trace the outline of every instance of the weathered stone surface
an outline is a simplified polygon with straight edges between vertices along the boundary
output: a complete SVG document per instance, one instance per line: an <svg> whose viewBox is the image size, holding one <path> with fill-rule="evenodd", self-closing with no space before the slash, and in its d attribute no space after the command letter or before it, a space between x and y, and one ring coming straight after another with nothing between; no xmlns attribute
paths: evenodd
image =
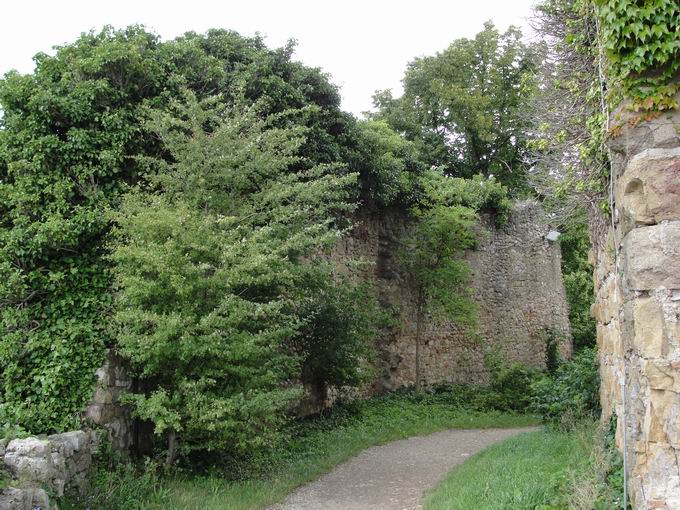
<svg viewBox="0 0 680 510"><path fill-rule="evenodd" d="M551 229L547 215L537 203L528 201L516 205L507 224L501 228L496 228L490 218L486 219L481 243L477 250L467 252L465 256L472 268L471 283L479 309L479 328L476 336L452 323L427 324L423 335L422 364L426 384L442 382L486 383L488 379L488 369L484 362L486 348L496 348L507 359L539 367L544 366L546 329L551 328L563 336L562 354L569 357L571 349L567 304L560 268L561 257L559 244L548 241L545 237ZM339 242L332 254L332 259L341 263L349 258L370 262L356 277L374 282L383 304L399 312L400 325L380 343L385 376L375 385L379 389L390 389L414 383L415 333L415 296L395 257L407 227L406 216L398 212L358 218L358 225L351 234Z"/></svg>
<svg viewBox="0 0 680 510"><path fill-rule="evenodd" d="M680 123L680 110L676 109L669 112L664 112L657 118L647 122L634 123L623 128L619 136L611 138L608 143L610 148L616 155L620 155L624 160L628 160L643 151L652 148L675 148L680 147L680 132L677 128ZM633 121L638 114L630 109L628 101L624 103L612 114L611 126L625 126L628 121ZM676 100L680 101L680 92L676 96ZM614 165L621 166L620 171L623 171L623 165ZM619 162L615 159L615 164Z"/></svg>
<svg viewBox="0 0 680 510"><path fill-rule="evenodd" d="M680 449L680 396L673 391L661 391L652 389L650 392L649 406L649 425L645 420L645 428L648 424L649 429L643 429L643 436L648 438L649 441L658 443L667 444L677 450Z"/></svg>
<svg viewBox="0 0 680 510"><path fill-rule="evenodd" d="M659 508L674 510L680 508L680 477L677 468L677 459L678 451L662 443L647 443L647 447L643 453L637 456L631 475L632 498L636 509Z"/></svg>
<svg viewBox="0 0 680 510"><path fill-rule="evenodd" d="M680 220L680 147L670 149L647 149L632 158L619 182L618 196L624 232L640 224L655 224L665 220Z"/></svg>
<svg viewBox="0 0 680 510"><path fill-rule="evenodd" d="M627 234L623 242L622 255L627 286L631 290L652 290L658 288L676 289L680 287L680 222L674 221L648 227L642 227L634 229Z"/></svg>
<svg viewBox="0 0 680 510"><path fill-rule="evenodd" d="M0 510L47 510L56 509L56 507L50 505L49 497L44 489L38 488L29 488L23 489L9 488L0 491Z"/></svg>
<svg viewBox="0 0 680 510"><path fill-rule="evenodd" d="M646 377L650 388L657 390L669 390L680 394L680 369L673 367L673 363L669 361L644 360L643 365L643 373Z"/></svg>
<svg viewBox="0 0 680 510"><path fill-rule="evenodd" d="M55 475L51 455L51 449L48 441L34 438L12 440L8 445L4 457L4 463L9 469L13 476L18 479L28 481L38 481L51 479Z"/></svg>
<svg viewBox="0 0 680 510"><path fill-rule="evenodd" d="M7 470L12 477L9 488L0 492L0 510L5 509L17 510L41 508L50 509L46 489L58 497L63 495L66 488L71 487L81 489L86 485L88 470L98 443L96 434L91 431L74 431L41 438L32 437L10 441L0 459L1 468Z"/></svg>
<svg viewBox="0 0 680 510"><path fill-rule="evenodd" d="M668 352L668 342L664 333L664 323L662 310L657 302L652 298L638 298L633 302L634 336L633 344L641 356L647 358L655 358L665 356Z"/></svg>
<svg viewBox="0 0 680 510"><path fill-rule="evenodd" d="M132 421L128 407L119 402L120 395L132 388L132 381L124 361L112 350L108 350L105 364L96 371L97 381L93 397L83 413L83 417L95 424L106 428L108 432L108 437L114 449L124 452L128 451L132 445L133 440L132 429Z"/></svg>
<svg viewBox="0 0 680 510"><path fill-rule="evenodd" d="M609 141L612 152L612 172L616 179L614 224L607 234L607 240L599 243L595 256L596 303L592 311L598 322L598 344L600 348L601 402L605 421L614 412L617 416L616 445L623 450L625 432L628 447L629 491L635 509L680 509L680 220L680 111L676 110L647 122L632 122L622 129L621 135ZM612 125L624 125L631 114L623 108L612 118ZM614 256L620 253L620 266L616 267Z"/></svg>
<svg viewBox="0 0 680 510"><path fill-rule="evenodd" d="M596 320L602 324L608 324L614 319L618 317L623 302L615 275L612 272L602 283L596 295L607 296L607 299L602 299L594 302L591 308L591 313Z"/></svg>

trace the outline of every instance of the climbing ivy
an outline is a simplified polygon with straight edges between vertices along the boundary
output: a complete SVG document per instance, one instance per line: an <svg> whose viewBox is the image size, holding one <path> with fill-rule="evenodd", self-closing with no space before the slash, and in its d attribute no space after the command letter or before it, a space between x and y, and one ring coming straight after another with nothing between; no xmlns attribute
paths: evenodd
<svg viewBox="0 0 680 510"><path fill-rule="evenodd" d="M601 43L606 52L608 58L610 78L621 82L624 93L633 100L633 108L637 111L658 111L677 108L678 103L674 96L679 89L679 84L671 79L680 68L680 38L678 34L680 27L680 11L677 0L647 0L643 2L635 0L595 0L596 10L599 19Z"/></svg>

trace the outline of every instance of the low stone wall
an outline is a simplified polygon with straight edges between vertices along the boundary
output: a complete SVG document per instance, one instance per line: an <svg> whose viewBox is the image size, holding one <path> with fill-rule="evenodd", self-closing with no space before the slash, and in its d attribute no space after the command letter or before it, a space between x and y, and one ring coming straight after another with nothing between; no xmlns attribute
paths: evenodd
<svg viewBox="0 0 680 510"><path fill-rule="evenodd" d="M49 502L49 495L61 497L68 488L81 491L87 486L89 469L98 443L96 434L92 431L75 431L44 437L32 437L24 439L17 439L4 443L0 443L0 468L5 476L10 478L9 487L0 491L0 510L49 510L57 507Z"/></svg>
<svg viewBox="0 0 680 510"><path fill-rule="evenodd" d="M676 111L649 121L624 125L620 135L610 142L614 180L614 222L594 254L596 297L593 313L597 321L597 333L600 356L601 396L604 421L615 412L617 419L617 446L626 453L628 464L629 490L634 507L640 509L680 509L680 112ZM624 124L629 113L624 108L615 114L613 122Z"/></svg>

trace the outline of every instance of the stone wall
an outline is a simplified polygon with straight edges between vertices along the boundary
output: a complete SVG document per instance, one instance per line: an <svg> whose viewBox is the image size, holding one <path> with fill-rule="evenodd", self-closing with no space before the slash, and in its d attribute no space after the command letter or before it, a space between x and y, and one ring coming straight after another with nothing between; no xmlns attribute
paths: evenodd
<svg viewBox="0 0 680 510"><path fill-rule="evenodd" d="M93 424L104 427L108 432L108 436L113 448L119 451L128 451L134 443L134 431L133 424L128 408L119 402L119 397L124 393L131 390L133 383L124 360L117 355L113 350L107 350L105 364L96 371L96 383L93 397L85 409L84 418Z"/></svg>
<svg viewBox="0 0 680 510"><path fill-rule="evenodd" d="M429 323L424 330L422 352L422 369L425 384L444 382L487 383L489 374L485 362L485 353L493 349L510 361L515 361L538 367L545 366L545 332L549 327L563 336L562 355L570 356L571 348L567 305L560 267L561 259L559 244L545 239L550 230L548 219L538 203L528 201L516 204L508 223L499 229L495 227L489 217L485 219L479 248L465 253L472 270L471 284L479 310L479 328L473 333L462 330L453 323L435 324ZM392 211L375 216L365 215L359 219L354 231L336 247L333 258L341 262L351 258L369 262L360 277L374 281L383 305L393 310L400 325L382 339L379 346L383 365L383 375L374 386L373 391L382 391L415 383L415 310L414 295L396 259L400 238L405 235L407 220L403 213Z"/></svg>
<svg viewBox="0 0 680 510"><path fill-rule="evenodd" d="M617 417L617 444L627 457L630 497L636 508L680 509L680 113L665 114L648 122L625 124L627 112L623 108L612 117L614 122L624 124L621 135L611 141L614 200L614 222L594 253L596 296L593 312L596 319L602 383L601 394L604 421L614 413Z"/></svg>
<svg viewBox="0 0 680 510"><path fill-rule="evenodd" d="M94 432L75 431L43 437L32 437L24 439L17 439L7 442L0 442L0 469L3 473L3 478L9 478L8 487L0 490L0 510L49 510L57 507L51 502L48 495L61 497L67 489L82 490L86 487L88 480L88 473L97 444L97 437Z"/></svg>

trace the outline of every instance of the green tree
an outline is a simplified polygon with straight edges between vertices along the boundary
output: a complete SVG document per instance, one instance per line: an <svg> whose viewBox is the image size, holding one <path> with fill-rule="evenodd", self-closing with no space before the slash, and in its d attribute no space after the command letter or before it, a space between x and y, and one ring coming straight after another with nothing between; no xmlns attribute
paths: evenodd
<svg viewBox="0 0 680 510"><path fill-rule="evenodd" d="M588 259L588 253L591 248L588 226L584 221L579 223L575 222L568 226L566 232L559 238L562 252L562 272L569 309L569 317L574 349L578 351L587 347L594 347L596 342L596 321L591 315L591 307L594 302L595 296L593 280L593 268Z"/></svg>
<svg viewBox="0 0 680 510"><path fill-rule="evenodd" d="M407 206L414 205L422 196L422 188L420 180L427 167L416 144L406 139L393 130L385 120L370 121L361 121L357 125L358 130L355 166L360 173L363 195L371 202L381 207L396 205Z"/></svg>
<svg viewBox="0 0 680 510"><path fill-rule="evenodd" d="M503 35L489 21L474 39L457 39L443 52L431 56L418 58L409 64L404 79L404 95L396 100L389 91L377 92L373 100L379 112L374 117L386 120L396 131L405 133L408 139L416 142L430 165L443 167L446 173L453 176L468 177L480 173L486 176L493 175L513 191L526 190L525 163L527 132L527 122L522 112L535 86L536 48L521 41L521 31L511 26Z"/></svg>
<svg viewBox="0 0 680 510"><path fill-rule="evenodd" d="M415 211L415 223L410 234L403 242L399 257L410 279L415 292L416 323L415 346L415 387L419 390L422 385L421 348L423 327L428 316L432 320L439 321L444 319L456 321L462 324L470 324L474 322L476 309L466 286L469 273L469 265L459 257L462 251L476 246L476 236L472 228L478 219L473 209L457 205L448 206L440 204L426 209Z"/></svg>
<svg viewBox="0 0 680 510"><path fill-rule="evenodd" d="M298 172L349 158L354 152L354 119L341 111L338 91L318 69L306 67L292 59L293 44L274 50L268 49L260 38L246 38L228 30L212 30L204 35L190 33L165 43L139 26L120 30L106 28L98 33L84 34L73 43L57 48L54 55L38 54L33 74L7 73L0 84L0 256L0 420L21 425L34 433L64 430L76 426L83 406L91 396L95 368L102 362L104 349L116 344L106 328L111 316L112 281L105 243L110 227L105 211L117 208L128 185L146 182L147 176L158 170L158 156L170 157L158 138L143 126L148 109L163 109L187 87L201 99L218 93L226 105L243 96L247 102L258 102L262 116L282 113L292 108L296 111L271 119L280 128L299 123L309 130L289 171ZM341 176L349 173L345 166L331 168Z"/></svg>
<svg viewBox="0 0 680 510"><path fill-rule="evenodd" d="M341 383L357 381L357 358L368 352L365 344L373 330L354 318L350 310L322 309L309 314L309 300L317 302L320 289L332 297L326 308L345 304L353 292L333 283L329 266L312 262L309 255L334 243L344 231L339 217L355 208L347 199L357 175L340 176L335 166L319 165L300 171L290 171L301 160L297 153L304 141L303 127L276 128L279 116L262 117L258 105L227 108L216 98L200 102L189 92L185 103L173 102L171 114L154 113L150 124L172 156L172 162L158 161L159 173L149 177L153 193L131 193L115 216L117 244L112 254L118 286L117 313L119 349L131 362L148 389L129 396L137 415L154 423L156 433L168 439L168 463L173 462L178 448L185 453L194 449L220 449L239 452L269 444L276 432L292 399L300 393L294 382L299 379L301 363L317 364L314 345L333 352L324 356L337 361L337 373L326 373L324 382ZM323 344L331 336L329 327L345 319L349 325L338 328L347 345Z"/></svg>

